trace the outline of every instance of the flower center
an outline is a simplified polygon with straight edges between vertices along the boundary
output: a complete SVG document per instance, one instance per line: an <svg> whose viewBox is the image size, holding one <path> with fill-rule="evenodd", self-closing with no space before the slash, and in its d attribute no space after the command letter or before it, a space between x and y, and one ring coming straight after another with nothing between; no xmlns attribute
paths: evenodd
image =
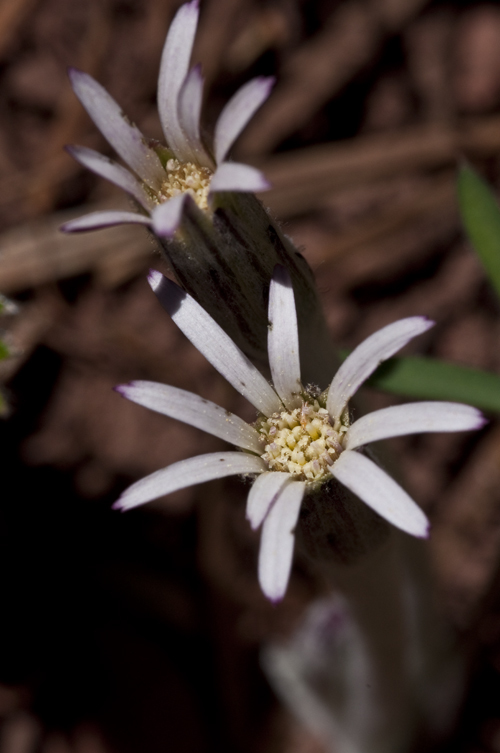
<svg viewBox="0 0 500 753"><path fill-rule="evenodd" d="M158 192L156 198L160 204L182 193L189 193L200 208L204 210L208 209L208 195L213 172L208 168L198 166L191 162L181 163L176 158L170 158L166 164L166 170L167 176Z"/></svg>
<svg viewBox="0 0 500 753"><path fill-rule="evenodd" d="M265 446L265 451L262 457L268 465L270 470L290 473L302 480L321 481L330 476L330 468L343 450L343 439L348 427L342 423L338 431L334 430L327 410L319 404L318 400L311 398L303 402L302 407L289 412L274 413L269 419L263 417L257 421L256 427Z"/></svg>

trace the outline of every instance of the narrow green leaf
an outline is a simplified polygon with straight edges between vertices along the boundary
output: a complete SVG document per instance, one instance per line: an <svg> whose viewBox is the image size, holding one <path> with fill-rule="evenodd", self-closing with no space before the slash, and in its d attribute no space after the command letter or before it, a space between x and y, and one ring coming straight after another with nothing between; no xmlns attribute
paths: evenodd
<svg viewBox="0 0 500 753"><path fill-rule="evenodd" d="M4 341L0 340L0 360L2 360L10 356L10 352L8 347L6 343Z"/></svg>
<svg viewBox="0 0 500 753"><path fill-rule="evenodd" d="M486 411L500 412L500 375L425 357L411 356L390 359L382 364L368 381L368 385L390 393L421 399L432 399L459 402L469 404Z"/></svg>
<svg viewBox="0 0 500 753"><path fill-rule="evenodd" d="M458 197L463 222L468 236L479 257L496 292L500 297L500 209L493 191L483 179L469 166L465 164L460 168L458 180Z"/></svg>

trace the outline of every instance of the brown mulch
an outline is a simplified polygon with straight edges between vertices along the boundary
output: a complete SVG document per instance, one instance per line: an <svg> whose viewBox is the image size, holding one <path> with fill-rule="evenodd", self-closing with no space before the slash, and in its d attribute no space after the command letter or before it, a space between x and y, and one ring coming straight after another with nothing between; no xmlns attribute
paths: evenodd
<svg viewBox="0 0 500 753"><path fill-rule="evenodd" d="M256 541L242 517L246 489L237 481L186 490L126 516L109 510L126 484L169 463L219 446L210 437L122 400L112 387L137 377L166 382L194 391L250 419L249 408L175 329L150 292L144 270L162 264L142 230L121 228L68 238L56 231L63 218L80 214L83 206L128 206L119 192L81 169L61 149L65 143L81 143L111 153L70 90L65 71L69 64L93 73L148 135L161 138L154 101L159 58L166 30L178 4L164 0L97 0L83 4L56 0L0 0L0 290L20 301L21 313L4 321L14 356L0 365L10 416L1 426L5 478L0 515L3 614L0 649L0 753L147 753L168 748L184 751L321 751L319 744L278 706L258 666L258 646L269 635L288 631L317 587L299 562L288 596L275 610L260 595L255 574ZM312 1L205 0L194 58L202 61L210 92L205 109L209 126L230 94L252 75L276 73L276 91L241 138L234 155L263 166L275 186L263 199L304 253L314 271L335 345L350 348L378 328L400 317L425 313L437 326L407 349L500 373L500 308L460 227L454 188L456 160L465 156L498 186L500 141L500 8L494 3L360 0ZM474 657L467 701L450 750L500 752L500 433L494 415L489 426L477 435L433 435L392 440L389 447L400 464L407 489L432 518L433 532L429 547L444 613ZM396 403L397 398L365 390L368 409Z"/></svg>

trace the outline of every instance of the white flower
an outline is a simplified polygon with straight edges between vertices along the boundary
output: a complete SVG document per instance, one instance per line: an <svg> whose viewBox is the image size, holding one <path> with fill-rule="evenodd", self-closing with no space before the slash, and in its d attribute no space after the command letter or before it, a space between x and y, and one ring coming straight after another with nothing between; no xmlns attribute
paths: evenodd
<svg viewBox="0 0 500 753"><path fill-rule="evenodd" d="M386 438L427 431L459 431L479 428L485 423L481 413L473 407L449 402L419 402L382 409L363 416L349 426L348 401L382 361L388 359L414 337L434 325L424 317L411 317L394 322L371 335L352 352L337 371L327 391L321 395L306 391L301 383L297 323L293 290L288 272L282 267L277 267L270 285L268 350L273 387L197 302L158 272L151 272L149 281L159 300L177 325L203 355L260 413L253 426L220 407L194 394L174 387L146 381L137 381L117 388L122 395L135 402L204 430L238 447L240 451L205 454L175 463L135 483L126 490L115 504L116 509L126 510L190 485L235 474L256 474L247 502L247 516L253 529L263 524L259 557L259 581L266 596L274 602L282 598L288 583L294 547L294 531L305 490L334 477L390 523L419 538L428 534L428 520L422 511L403 489L359 449L368 443Z"/></svg>
<svg viewBox="0 0 500 753"><path fill-rule="evenodd" d="M223 191L252 192L266 190L269 185L262 173L251 166L225 161L230 148L253 115L270 94L274 79L262 77L255 78L239 89L223 109L215 128L213 154L204 145L200 130L203 83L199 65L188 70L199 15L198 0L194 0L180 8L171 24L163 50L158 86L158 108L162 127L168 148L155 148L127 118L106 90L89 75L74 69L69 70L73 89L92 119L111 145L133 172L89 148L78 146L68 147L69 153L83 165L122 188L134 198L141 209L141 213L122 211L96 212L63 225L64 231L83 231L125 223L139 223L151 226L157 235L171 237L179 225L186 197L190 196L202 210L208 209L213 193Z"/></svg>

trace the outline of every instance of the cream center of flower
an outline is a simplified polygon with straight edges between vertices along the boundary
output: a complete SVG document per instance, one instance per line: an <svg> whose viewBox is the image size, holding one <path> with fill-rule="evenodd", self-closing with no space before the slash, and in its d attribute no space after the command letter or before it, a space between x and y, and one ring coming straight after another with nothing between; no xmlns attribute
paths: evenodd
<svg viewBox="0 0 500 753"><path fill-rule="evenodd" d="M260 419L255 425L266 448L262 457L272 471L288 472L302 480L321 481L331 475L330 468L343 450L344 435L348 427L342 423L338 431L334 430L327 410L321 406L315 398L303 402L302 407L289 412L274 413L271 417Z"/></svg>
<svg viewBox="0 0 500 753"><path fill-rule="evenodd" d="M183 163L174 158L167 160L166 169L167 176L157 194L158 203L162 203L182 193L189 193L193 198L199 207L204 210L208 208L208 196L211 180L213 173L209 168L198 166L191 162Z"/></svg>

